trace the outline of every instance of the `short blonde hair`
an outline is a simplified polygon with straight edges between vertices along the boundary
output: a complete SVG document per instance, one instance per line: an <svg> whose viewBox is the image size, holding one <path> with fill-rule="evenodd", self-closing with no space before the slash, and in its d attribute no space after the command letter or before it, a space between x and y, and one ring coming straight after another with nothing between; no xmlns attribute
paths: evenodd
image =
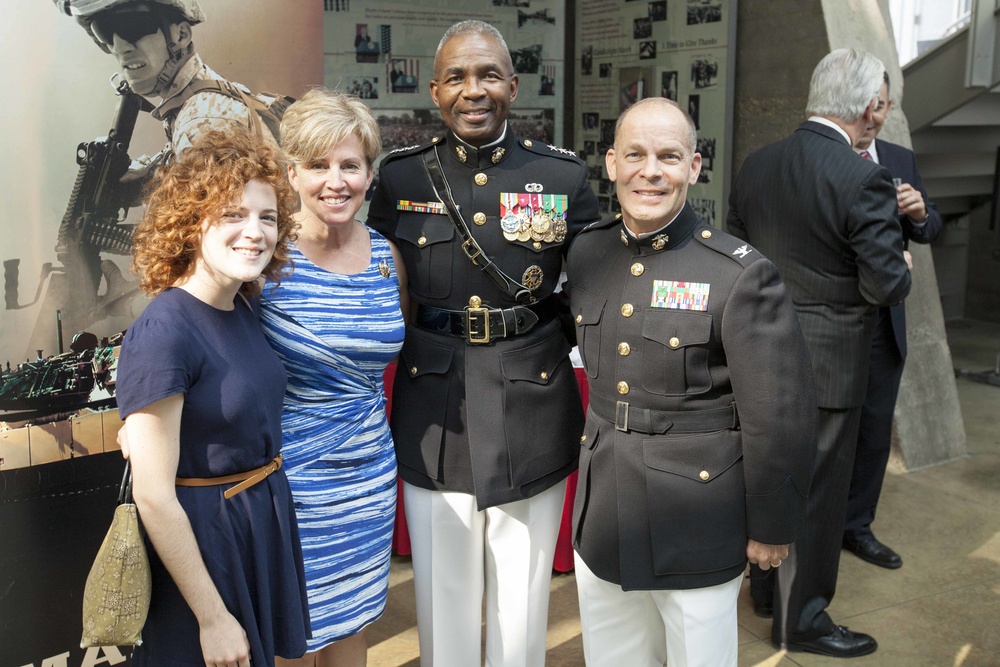
<svg viewBox="0 0 1000 667"><path fill-rule="evenodd" d="M359 139L369 168L373 166L382 150L379 128L367 105L357 95L336 92L323 88L316 88L309 91L286 110L281 121L280 132L284 154L289 163L298 165L315 160L328 153L331 148L353 134Z"/></svg>
<svg viewBox="0 0 1000 667"><path fill-rule="evenodd" d="M289 260L289 243L294 240L295 224L292 219L294 200L281 157L277 150L246 130L209 131L183 152L182 158L158 170L152 184L143 218L134 233L131 270L138 277L140 289L149 296L155 296L176 283L189 269L201 240L202 224L206 218L218 218L226 208L241 200L246 183L255 179L265 181L274 189L277 201L277 241L273 255L261 275L277 283ZM251 296L259 292L257 281L241 285L241 292Z"/></svg>

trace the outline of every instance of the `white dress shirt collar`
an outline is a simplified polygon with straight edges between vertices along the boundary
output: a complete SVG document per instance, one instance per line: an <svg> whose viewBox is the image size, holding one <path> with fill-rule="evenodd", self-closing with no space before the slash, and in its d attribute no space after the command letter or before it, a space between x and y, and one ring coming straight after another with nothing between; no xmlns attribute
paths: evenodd
<svg viewBox="0 0 1000 667"><path fill-rule="evenodd" d="M841 127L834 122L826 118L819 116L810 116L807 121L814 122L828 126L836 130L847 141L848 145L852 145L852 139Z"/></svg>

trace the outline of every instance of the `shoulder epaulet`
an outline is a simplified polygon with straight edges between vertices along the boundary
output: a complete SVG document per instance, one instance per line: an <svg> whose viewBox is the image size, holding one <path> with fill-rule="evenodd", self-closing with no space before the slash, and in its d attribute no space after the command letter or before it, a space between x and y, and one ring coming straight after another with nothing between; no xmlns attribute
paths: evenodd
<svg viewBox="0 0 1000 667"><path fill-rule="evenodd" d="M420 153L435 145L443 142L442 137L434 137L431 141L420 144L411 145L394 149L387 154L382 160L383 164L388 161Z"/></svg>
<svg viewBox="0 0 1000 667"><path fill-rule="evenodd" d="M605 219L599 220L589 224L577 233L579 234L609 228L620 222L621 218L621 214L616 214L616 215Z"/></svg>
<svg viewBox="0 0 1000 667"><path fill-rule="evenodd" d="M704 223L700 223L694 230L694 238L707 247L730 258L743 266L748 266L764 256L748 243L738 238Z"/></svg>
<svg viewBox="0 0 1000 667"><path fill-rule="evenodd" d="M523 137L519 139L519 143L528 150L537 154L581 162L583 162L574 151L536 140Z"/></svg>

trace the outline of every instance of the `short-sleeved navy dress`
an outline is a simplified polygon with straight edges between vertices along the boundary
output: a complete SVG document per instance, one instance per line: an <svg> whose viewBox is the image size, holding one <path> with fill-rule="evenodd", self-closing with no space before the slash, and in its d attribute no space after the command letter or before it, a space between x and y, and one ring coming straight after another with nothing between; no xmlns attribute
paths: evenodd
<svg viewBox="0 0 1000 667"><path fill-rule="evenodd" d="M286 381L285 369L260 332L256 301L251 308L240 296L234 299L234 311L217 310L183 290L174 287L157 296L133 324L124 338L118 366L117 399L122 418L156 401L183 392L178 477L207 478L239 473L265 465L278 454L281 444L281 407ZM247 632L253 666L274 665L274 656L295 657L305 653L309 622L299 536L289 486L283 470L226 500L222 494L230 485L176 488L178 500L188 516L206 566L225 604ZM151 548L152 598L142 643L132 655L135 665L174 665L203 664L197 620L162 563Z"/></svg>

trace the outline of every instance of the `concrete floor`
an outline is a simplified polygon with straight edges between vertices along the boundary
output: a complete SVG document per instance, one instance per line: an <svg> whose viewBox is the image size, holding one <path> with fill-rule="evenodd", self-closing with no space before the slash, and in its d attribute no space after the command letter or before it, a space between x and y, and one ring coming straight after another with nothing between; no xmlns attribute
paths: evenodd
<svg viewBox="0 0 1000 667"><path fill-rule="evenodd" d="M875 654L849 661L800 653L782 654L769 643L770 623L753 615L746 590L739 600L740 667L851 665L877 667L1000 667L1000 388L958 377L958 390L968 443L968 458L912 473L887 475L874 528L878 537L901 553L905 565L895 572L875 567L846 552L842 555L837 595L829 609L836 622L873 635L881 645ZM419 659L410 558L393 557L387 613L369 629L369 666L374 667L417 667ZM551 667L584 666L574 575L554 575L550 602L547 665ZM1000 325L963 321L947 325L947 333L955 368L972 370L993 370L1000 347Z"/></svg>

